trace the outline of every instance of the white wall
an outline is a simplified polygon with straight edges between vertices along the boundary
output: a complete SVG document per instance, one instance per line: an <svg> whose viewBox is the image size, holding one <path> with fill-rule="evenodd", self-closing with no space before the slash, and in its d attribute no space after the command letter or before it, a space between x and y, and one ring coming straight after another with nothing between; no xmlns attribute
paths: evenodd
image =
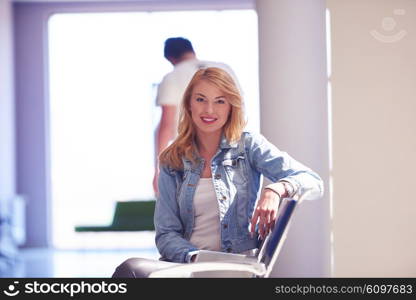
<svg viewBox="0 0 416 300"><path fill-rule="evenodd" d="M12 28L12 6L10 0L0 0L0 202L13 197L16 189L15 182L15 151L14 106L13 66L13 51Z"/></svg>
<svg viewBox="0 0 416 300"><path fill-rule="evenodd" d="M334 239L335 277L416 277L416 196L412 193L415 185L416 152L416 0L326 0L332 16L333 68L332 84L333 88L333 144L334 216L333 223ZM392 37L402 30L406 31L406 35L395 42L386 42L388 37ZM376 30L387 37L377 39L369 32Z"/></svg>

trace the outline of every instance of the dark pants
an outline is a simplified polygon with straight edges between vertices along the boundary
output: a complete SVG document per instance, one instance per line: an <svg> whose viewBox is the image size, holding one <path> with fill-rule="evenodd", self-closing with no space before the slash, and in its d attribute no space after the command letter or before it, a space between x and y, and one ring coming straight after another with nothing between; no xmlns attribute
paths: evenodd
<svg viewBox="0 0 416 300"><path fill-rule="evenodd" d="M111 278L146 278L154 271L173 266L180 264L176 263L152 259L140 258L129 258L117 267Z"/></svg>

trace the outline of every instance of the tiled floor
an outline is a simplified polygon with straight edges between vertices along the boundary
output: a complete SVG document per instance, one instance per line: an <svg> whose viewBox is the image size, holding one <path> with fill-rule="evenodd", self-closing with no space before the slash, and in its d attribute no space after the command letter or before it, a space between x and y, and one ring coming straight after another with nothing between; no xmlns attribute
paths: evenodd
<svg viewBox="0 0 416 300"><path fill-rule="evenodd" d="M98 277L109 278L112 274L117 266L126 259L132 257L141 257L158 259L159 255L157 250L154 245L153 233L141 237L141 246L133 248L124 246L111 249L110 247L98 249L93 249L90 247L84 249L62 250L47 248L31 248L21 249L16 262L12 268L2 275L4 277L81 277Z"/></svg>

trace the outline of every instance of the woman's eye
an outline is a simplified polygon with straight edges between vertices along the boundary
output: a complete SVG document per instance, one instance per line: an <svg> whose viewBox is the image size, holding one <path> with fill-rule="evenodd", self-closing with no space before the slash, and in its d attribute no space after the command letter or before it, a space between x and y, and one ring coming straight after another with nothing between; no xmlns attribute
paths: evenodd
<svg viewBox="0 0 416 300"><path fill-rule="evenodd" d="M201 97L197 97L196 100L198 102L202 102L205 100Z"/></svg>
<svg viewBox="0 0 416 300"><path fill-rule="evenodd" d="M221 99L220 99L216 101L218 102L216 103L221 104L225 104L225 100Z"/></svg>

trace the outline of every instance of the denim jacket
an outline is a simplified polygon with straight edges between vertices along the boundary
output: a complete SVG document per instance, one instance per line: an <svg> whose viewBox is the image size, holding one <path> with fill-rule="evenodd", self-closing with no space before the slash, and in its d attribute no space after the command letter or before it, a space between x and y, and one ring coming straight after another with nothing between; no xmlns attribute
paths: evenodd
<svg viewBox="0 0 416 300"><path fill-rule="evenodd" d="M297 194L302 194L305 189L311 190L307 199L312 200L320 197L323 193L323 184L321 178L311 170L292 158L286 153L281 151L259 134L244 132L239 141L230 144L223 135L217 152L212 159L211 166L213 184L219 207L221 235L221 251L239 253L258 247L258 239L257 234L252 237L249 231L250 220L258 198L262 174L273 182L286 181L292 184ZM167 166L161 166L158 185L159 189L159 196L156 203L154 220L156 231L156 245L163 259L176 262L186 262L187 253L199 249L189 242L194 224L194 217L193 198L205 161L201 158L198 164L194 165L188 160L183 158L183 170L175 170Z"/></svg>

